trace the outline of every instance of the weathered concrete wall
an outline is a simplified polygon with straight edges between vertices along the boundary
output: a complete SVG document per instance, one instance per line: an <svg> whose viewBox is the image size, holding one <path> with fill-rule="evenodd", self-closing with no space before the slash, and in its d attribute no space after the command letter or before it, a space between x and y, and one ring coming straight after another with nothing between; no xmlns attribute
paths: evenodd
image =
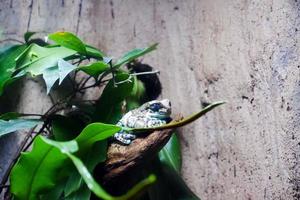
<svg viewBox="0 0 300 200"><path fill-rule="evenodd" d="M300 4L295 0L226 0L211 1L207 0L170 1L166 0L157 1L141 0L115 1L83 0L48 0L42 1L34 0L10 1L0 0L0 26L3 30L4 38L13 38L20 39L26 30L39 31L46 33L62 29L75 32L86 41L117 57L123 52L134 47L140 47L152 42L160 42L159 50L146 57L144 61L151 64L161 71L161 79L164 87L163 96L172 99L175 112L189 114L198 109L203 101L226 100L227 104L210 113L200 120L181 130L184 157L183 174L188 185L200 196L205 199L300 199L300 67L299 56ZM22 95L21 105L35 102L42 103L37 97L42 97L45 93L34 92L30 89L34 84L29 83L24 87L31 92ZM26 111L33 112L30 107ZM40 111L46 107L40 106ZM49 102L46 98L44 102Z"/></svg>

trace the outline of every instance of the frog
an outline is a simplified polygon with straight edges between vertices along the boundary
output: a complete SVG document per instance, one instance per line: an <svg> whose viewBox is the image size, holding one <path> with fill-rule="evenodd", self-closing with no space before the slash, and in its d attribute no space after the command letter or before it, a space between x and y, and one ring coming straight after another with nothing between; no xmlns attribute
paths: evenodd
<svg viewBox="0 0 300 200"><path fill-rule="evenodd" d="M128 112L118 121L116 125L125 128L146 128L162 126L170 121L171 109L171 103L169 99L164 99L160 100L153 100L145 103L139 107ZM121 129L119 132L115 133L113 137L115 141L116 141L124 145L130 145L134 139L135 140L137 136L131 132Z"/></svg>

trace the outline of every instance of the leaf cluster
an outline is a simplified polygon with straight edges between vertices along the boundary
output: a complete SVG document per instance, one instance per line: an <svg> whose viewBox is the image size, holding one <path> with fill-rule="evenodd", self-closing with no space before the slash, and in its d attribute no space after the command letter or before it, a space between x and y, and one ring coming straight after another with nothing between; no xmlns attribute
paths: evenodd
<svg viewBox="0 0 300 200"><path fill-rule="evenodd" d="M159 153L156 168L149 171L143 180L139 182L124 194L118 196L109 193L94 177L95 168L106 160L107 149L111 136L121 130L121 127L114 125L126 111L140 105L145 92L145 88L142 82L133 74L121 67L131 63L138 58L156 49L157 43L147 47L130 51L115 61L97 48L85 43L74 34L67 32L58 32L47 35L46 42L32 37L37 33L29 32L24 35L24 43L11 45L2 48L0 52L0 96L10 92L10 85L27 76L35 77L40 75L44 80L48 96L67 80L72 83L72 89L60 99L56 99L51 108L43 114L31 114L11 112L2 114L0 118L0 136L25 129L30 129L29 137L25 137L19 152L16 156L17 162L12 164L12 169L5 174L10 175L10 191L14 198L24 200L47 199L90 199L92 194L101 199L129 199L136 198L158 179L157 185L167 180L161 177L168 177L163 169L169 168L172 173L172 177L176 176L180 187L187 188L179 175L181 164L180 146L177 136L173 135L170 141ZM191 122L222 103L218 102L209 106L198 113L179 122L152 129L134 129L129 131L137 132L178 127ZM98 99L89 101L77 101L76 97L80 94L84 93L88 88L104 87L103 91ZM152 187L148 192L147 198L154 199L164 199L161 194L173 188L172 187L158 188ZM187 189L184 189L180 198L198 198ZM76 83L79 74L84 74L84 78ZM6 176L3 177L2 184L6 184ZM179 199L173 195L170 199ZM159 175L157 179L153 172Z"/></svg>

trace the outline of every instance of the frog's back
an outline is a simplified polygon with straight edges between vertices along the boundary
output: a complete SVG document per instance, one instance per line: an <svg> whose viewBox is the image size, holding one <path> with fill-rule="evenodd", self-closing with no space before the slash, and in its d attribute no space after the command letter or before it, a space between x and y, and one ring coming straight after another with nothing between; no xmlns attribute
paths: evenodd
<svg viewBox="0 0 300 200"><path fill-rule="evenodd" d="M124 127L135 128L144 128L158 126L165 124L166 122L165 120L157 119L159 118L154 118L148 115L147 116L147 112L143 112L138 110L132 110L124 115L117 125Z"/></svg>

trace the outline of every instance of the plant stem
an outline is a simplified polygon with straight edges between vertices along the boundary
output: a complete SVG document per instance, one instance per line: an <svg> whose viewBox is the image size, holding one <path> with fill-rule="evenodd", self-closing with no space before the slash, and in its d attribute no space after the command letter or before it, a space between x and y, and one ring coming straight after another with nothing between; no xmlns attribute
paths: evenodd
<svg viewBox="0 0 300 200"><path fill-rule="evenodd" d="M109 64L112 75L113 83L114 83L114 87L117 87L117 85L115 81L115 74L114 73L112 64L112 60L110 60Z"/></svg>
<svg viewBox="0 0 300 200"><path fill-rule="evenodd" d="M149 71L136 73L129 74L135 76L150 74L156 74L161 72L158 70L154 70L156 71Z"/></svg>
<svg viewBox="0 0 300 200"><path fill-rule="evenodd" d="M98 86L100 86L100 84L110 81L112 79L106 79L108 80L104 80L100 82L98 81L91 85L84 87L81 88L77 91L81 91L91 88Z"/></svg>
<svg viewBox="0 0 300 200"><path fill-rule="evenodd" d="M37 114L25 113L18 113L22 116L35 116L42 117L45 116L41 114Z"/></svg>
<svg viewBox="0 0 300 200"><path fill-rule="evenodd" d="M30 141L23 150L26 151L27 151L32 144L36 137L42 133L43 131L44 133L44 129L46 129L49 123L49 121L45 121L43 125L39 131L37 133Z"/></svg>
<svg viewBox="0 0 300 200"><path fill-rule="evenodd" d="M1 40L0 43L2 43L10 41L18 42L19 43L23 44L25 43L21 41L13 38L6 38L8 39Z"/></svg>

